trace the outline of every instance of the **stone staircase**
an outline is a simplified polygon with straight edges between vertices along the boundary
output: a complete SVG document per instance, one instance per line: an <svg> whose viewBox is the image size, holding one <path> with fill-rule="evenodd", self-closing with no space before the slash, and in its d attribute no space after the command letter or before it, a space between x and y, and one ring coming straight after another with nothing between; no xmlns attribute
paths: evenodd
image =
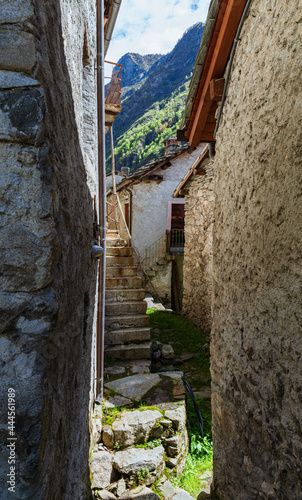
<svg viewBox="0 0 302 500"><path fill-rule="evenodd" d="M151 352L149 317L146 313L147 305L144 300L145 291L142 287L142 278L138 275L138 271L133 254L133 248L125 246L125 242L119 237L118 231L108 230L106 241L107 248L106 253L105 332L105 361L107 365L105 371L108 380L112 377L130 375L134 373L150 372ZM110 366L114 361L114 367Z"/></svg>
<svg viewBox="0 0 302 500"><path fill-rule="evenodd" d="M185 387L182 381L183 373L179 371L164 371L160 373L151 373L151 329L149 325L149 317L146 313L147 304L141 278L136 267L132 248L127 247L117 232L108 230L107 234L106 267L105 342L105 377L103 401L93 420L94 444L92 451L90 465L92 484L93 500L194 500L187 492L173 487L169 478L178 477L183 471L188 450L188 436L186 425Z"/></svg>

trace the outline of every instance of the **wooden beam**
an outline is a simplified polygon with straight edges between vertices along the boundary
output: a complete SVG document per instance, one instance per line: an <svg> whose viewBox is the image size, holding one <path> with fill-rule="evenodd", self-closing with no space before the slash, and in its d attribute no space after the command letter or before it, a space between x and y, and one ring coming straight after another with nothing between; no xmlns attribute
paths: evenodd
<svg viewBox="0 0 302 500"><path fill-rule="evenodd" d="M201 97L193 124L193 126L189 138L189 143L197 147L201 140L207 142L207 139L201 139L201 134L205 126L209 112L212 106L212 102L210 99L209 89L205 96ZM214 140L214 137L209 140Z"/></svg>
<svg viewBox="0 0 302 500"><path fill-rule="evenodd" d="M211 133L203 131L200 136L199 141L202 142L213 142L215 141L214 136L214 131Z"/></svg>
<svg viewBox="0 0 302 500"><path fill-rule="evenodd" d="M225 81L224 77L220 79L215 79L211 80L210 85L210 97L212 101L221 101L223 93Z"/></svg>
<svg viewBox="0 0 302 500"><path fill-rule="evenodd" d="M198 88L196 92L201 91L199 103L195 115L190 119L193 120L191 129L189 133L188 139L191 145L197 146L200 141L205 141L204 134L202 134L209 113L213 102L210 92L210 82L214 79L219 79L223 78L226 65L240 20L247 0L228 0L224 14L222 11L218 11L217 15L223 15L223 19L214 48L209 47L208 54L213 54L204 63L204 68L208 68L205 75L203 71L200 80L205 76L202 90ZM215 140L212 137L211 141Z"/></svg>

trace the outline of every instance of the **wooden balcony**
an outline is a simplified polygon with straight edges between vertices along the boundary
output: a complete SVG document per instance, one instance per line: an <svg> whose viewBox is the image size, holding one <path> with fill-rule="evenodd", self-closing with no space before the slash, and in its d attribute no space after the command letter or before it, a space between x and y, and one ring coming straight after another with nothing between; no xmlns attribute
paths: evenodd
<svg viewBox="0 0 302 500"><path fill-rule="evenodd" d="M109 62L110 61L105 61L105 63L114 65L111 78L110 84L105 86L105 132L107 133L109 129L118 115L122 108L121 105L121 71L122 65ZM115 70L119 67L118 71Z"/></svg>

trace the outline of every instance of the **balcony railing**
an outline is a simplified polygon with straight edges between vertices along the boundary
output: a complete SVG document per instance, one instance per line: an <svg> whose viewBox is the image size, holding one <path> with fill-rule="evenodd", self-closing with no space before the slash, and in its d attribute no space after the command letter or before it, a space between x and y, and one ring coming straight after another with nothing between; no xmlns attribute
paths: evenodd
<svg viewBox="0 0 302 500"><path fill-rule="evenodd" d="M121 105L121 73L122 65L114 63L109 61L105 61L105 63L113 65L112 76L104 78L110 80L110 84L105 85L105 104L110 104ZM118 70L115 68L119 68Z"/></svg>
<svg viewBox="0 0 302 500"><path fill-rule="evenodd" d="M185 237L184 230L176 229L171 230L167 230L166 234L162 235L159 239L145 249L145 253L144 266L146 270L149 269L168 254L183 254L184 250Z"/></svg>
<svg viewBox="0 0 302 500"><path fill-rule="evenodd" d="M166 236L165 234L162 236L152 244L148 246L145 250L145 255L144 266L146 270L148 269L156 263L158 259L161 259L165 257L166 253Z"/></svg>
<svg viewBox="0 0 302 500"><path fill-rule="evenodd" d="M174 254L183 254L184 250L185 238L185 233L183 229L173 229L171 230L167 230L166 235L166 243L167 253Z"/></svg>

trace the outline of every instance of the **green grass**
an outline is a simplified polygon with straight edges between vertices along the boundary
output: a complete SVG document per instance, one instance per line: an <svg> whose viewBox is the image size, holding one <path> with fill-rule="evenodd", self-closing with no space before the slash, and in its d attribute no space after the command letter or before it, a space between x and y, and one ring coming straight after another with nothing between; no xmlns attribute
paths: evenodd
<svg viewBox="0 0 302 500"><path fill-rule="evenodd" d="M212 454L201 457L195 455L189 454L187 458L186 465L183 474L180 478L176 478L172 479L172 483L174 487L179 487L187 491L193 498L197 498L198 495L202 489L204 483L200 476L207 471L212 471L213 467L212 462Z"/></svg>
<svg viewBox="0 0 302 500"><path fill-rule="evenodd" d="M148 309L147 312L150 316L150 322L152 330L152 339L157 340L164 344L171 344L177 358L184 354L194 354L194 357L182 363L178 368L184 372L184 378L197 390L209 385L210 381L210 357L208 348L203 346L208 343L208 338L202 331L197 328L186 318L176 313L164 312L153 309ZM188 394L187 401L188 428L190 443L190 449L183 475L179 478L174 478L172 481L174 486L178 486L188 491L190 495L196 498L204 485L201 475L208 471L212 471L212 434L211 405L210 398L202 398L197 396L196 400L203 419L204 438L202 436L195 412L193 402Z"/></svg>
<svg viewBox="0 0 302 500"><path fill-rule="evenodd" d="M194 357L181 365L180 369L184 372L186 380L197 390L209 384L210 376L210 362L209 349L203 347L208 341L207 336L185 317L175 313L165 312L153 309L148 309L146 313L150 315L150 322L152 329L152 340L157 340L164 344L171 344L177 358L184 354L194 354ZM159 333L153 332L155 330L161 332Z"/></svg>

